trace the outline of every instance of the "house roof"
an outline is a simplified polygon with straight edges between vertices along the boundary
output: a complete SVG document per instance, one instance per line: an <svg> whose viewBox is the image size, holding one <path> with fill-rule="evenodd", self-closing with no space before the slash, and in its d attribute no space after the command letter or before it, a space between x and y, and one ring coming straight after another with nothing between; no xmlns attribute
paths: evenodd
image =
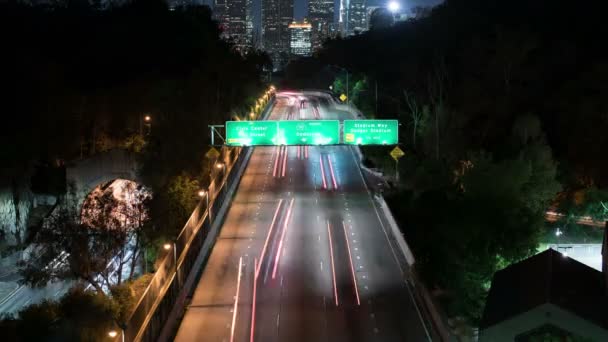
<svg viewBox="0 0 608 342"><path fill-rule="evenodd" d="M602 273L575 260L564 256L551 248L543 252L508 267L495 273L487 300L480 327L484 329L525 312L545 303L551 303L584 319L602 327L608 330L608 299Z"/></svg>

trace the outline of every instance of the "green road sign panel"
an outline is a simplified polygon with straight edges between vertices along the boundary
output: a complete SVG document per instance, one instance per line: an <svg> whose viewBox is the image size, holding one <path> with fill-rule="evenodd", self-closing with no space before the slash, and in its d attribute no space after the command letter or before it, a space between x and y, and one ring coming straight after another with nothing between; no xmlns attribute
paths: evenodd
<svg viewBox="0 0 608 342"><path fill-rule="evenodd" d="M399 125L397 120L344 120L344 143L352 145L394 145L398 144L398 127Z"/></svg>
<svg viewBox="0 0 608 342"><path fill-rule="evenodd" d="M293 120L289 121L278 121L278 145L323 145L340 144L340 125L338 120Z"/></svg>
<svg viewBox="0 0 608 342"><path fill-rule="evenodd" d="M277 129L278 129L276 121L226 121L226 145L231 146L244 146L267 145L276 145Z"/></svg>

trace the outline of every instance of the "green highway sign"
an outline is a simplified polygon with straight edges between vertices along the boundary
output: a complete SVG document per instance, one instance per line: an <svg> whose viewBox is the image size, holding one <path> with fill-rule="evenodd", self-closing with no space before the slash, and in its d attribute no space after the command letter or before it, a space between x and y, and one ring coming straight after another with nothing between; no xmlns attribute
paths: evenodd
<svg viewBox="0 0 608 342"><path fill-rule="evenodd" d="M397 120L344 120L344 143L352 145L394 145L398 144L398 127L399 125Z"/></svg>
<svg viewBox="0 0 608 342"><path fill-rule="evenodd" d="M284 121L226 121L226 145L231 146L289 145L327 145L340 144L340 122L336 120L288 120ZM343 131L343 139L342 143L352 145L398 145L398 120L344 120Z"/></svg>
<svg viewBox="0 0 608 342"><path fill-rule="evenodd" d="M277 121L227 121L225 126L226 130L226 145L231 146L244 146L267 145L277 145L276 137L278 128Z"/></svg>
<svg viewBox="0 0 608 342"><path fill-rule="evenodd" d="M327 145L340 143L340 125L338 120L291 120L287 121L278 121L278 145Z"/></svg>

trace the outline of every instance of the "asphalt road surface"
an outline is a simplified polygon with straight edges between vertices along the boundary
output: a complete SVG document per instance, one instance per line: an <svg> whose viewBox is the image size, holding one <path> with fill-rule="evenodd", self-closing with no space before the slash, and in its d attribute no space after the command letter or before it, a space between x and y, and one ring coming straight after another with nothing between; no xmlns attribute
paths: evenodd
<svg viewBox="0 0 608 342"><path fill-rule="evenodd" d="M372 197L366 188L353 151L347 146L257 147L249 162L219 236L177 333L176 341L396 341L428 341L427 334L415 304L405 282L408 272L397 249L389 238L390 232L384 217L374 206ZM353 117L350 113L333 109L330 99L295 94L289 97L279 95L270 117L275 120L321 119L348 119Z"/></svg>

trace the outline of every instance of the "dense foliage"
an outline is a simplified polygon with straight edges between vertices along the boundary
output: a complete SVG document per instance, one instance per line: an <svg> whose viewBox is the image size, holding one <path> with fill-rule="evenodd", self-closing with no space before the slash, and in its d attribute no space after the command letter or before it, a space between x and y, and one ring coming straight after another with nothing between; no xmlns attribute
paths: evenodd
<svg viewBox="0 0 608 342"><path fill-rule="evenodd" d="M248 113L266 87L261 81L261 73L271 65L266 54L253 50L242 54L234 50L231 44L220 39L220 31L207 6L186 6L169 10L163 0L134 0L113 3L122 5L100 10L94 1L51 1L35 7L20 1L0 1L0 35L3 51L0 55L0 72L4 86L0 149L0 188L34 185L43 192L51 187L61 201L70 185L48 186L54 180L32 173L40 166L60 171L68 162L114 148L128 149L139 154L139 178L153 193L152 199L145 198L147 218L127 231L118 230L108 213L119 210L108 197L102 206L90 209L98 214L93 222L80 222L77 216L82 210L66 202L47 223L30 233L30 259L22 263L23 282L33 285L43 285L54 279L67 279L93 285L99 295L110 286L109 276L115 269L120 275L123 264L131 270L137 269L135 261L145 258L149 263L138 268L151 269L159 244L174 239L198 200L197 192L209 179L207 161L204 156L209 144L209 124L219 124L236 114ZM58 315L56 304L41 304L41 316ZM106 266L117 255L122 255L130 248L130 256L113 269ZM94 340L87 337L66 337L59 340ZM57 329L54 316L45 318ZM66 178L53 176L59 184ZM131 271L122 281L134 276ZM56 262L59 255L64 262Z"/></svg>
<svg viewBox="0 0 608 342"><path fill-rule="evenodd" d="M124 301L126 296L128 301L132 301L128 294L123 294L114 298L108 298L101 294L83 290L79 288L74 288L57 301L45 301L28 307L19 312L18 317L6 317L0 321L0 328L4 340L17 342L24 341L107 341L109 331L118 329L122 315L120 300ZM126 288L116 289L123 292Z"/></svg>
<svg viewBox="0 0 608 342"><path fill-rule="evenodd" d="M261 71L269 65L268 57L258 51L250 51L244 56L234 51L231 45L219 39L220 31L207 6L190 6L169 11L164 1L133 0L123 6L100 11L81 2L55 2L66 6L45 6L31 7L10 2L0 5L0 29L3 45L0 65L6 98L0 146L3 185L9 186L30 174L26 171L39 164L62 166L66 161L87 156L113 148L127 148L141 153L141 179L155 194L151 218L159 233L159 238L171 238L181 226L194 201L181 200L186 194L175 194L176 185L186 177L188 182L204 184L207 179L203 161L209 142L208 124L221 123L233 113L247 113L263 89L260 79Z"/></svg>
<svg viewBox="0 0 608 342"><path fill-rule="evenodd" d="M568 1L447 0L432 11L421 11L417 18L385 28L380 25L363 35L330 41L316 57L325 65L335 66L333 88L336 93L345 93L347 68L350 99L369 117L398 118L402 124L400 140L407 155L399 162L400 188L387 198L417 258L417 268L429 286L445 300L450 315L466 316L474 321L480 317L484 299L492 276L497 269L535 253L544 229L544 211L569 195L556 196L560 191L584 193L573 205L562 207L564 211L605 219L607 213L604 188L608 186L608 159L602 157L608 145L605 132L608 122L605 98L608 94L606 48L602 42L608 29L602 24L606 6L602 1L588 1L574 6ZM365 150L369 159L392 174L394 163L388 156L388 149ZM317 72L326 73L328 69L318 68Z"/></svg>

